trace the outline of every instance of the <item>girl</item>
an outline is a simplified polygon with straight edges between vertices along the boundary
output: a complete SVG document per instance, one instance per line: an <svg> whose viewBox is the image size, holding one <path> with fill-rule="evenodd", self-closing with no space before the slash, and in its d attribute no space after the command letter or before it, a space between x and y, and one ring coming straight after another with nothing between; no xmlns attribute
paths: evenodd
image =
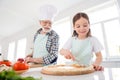
<svg viewBox="0 0 120 80"><path fill-rule="evenodd" d="M77 13L73 18L73 29L74 29L72 37L68 40L60 51L60 54L64 56L67 59L72 59L74 63L76 63L84 65L90 65L92 64L96 71L97 70L101 70L104 68L101 66L100 65L102 61L102 56L101 51L103 48L99 41L95 38L96 37L91 36L90 28L90 24L88 15L85 13ZM96 59L93 63L92 60L93 55L92 53L94 52L96 56Z"/></svg>

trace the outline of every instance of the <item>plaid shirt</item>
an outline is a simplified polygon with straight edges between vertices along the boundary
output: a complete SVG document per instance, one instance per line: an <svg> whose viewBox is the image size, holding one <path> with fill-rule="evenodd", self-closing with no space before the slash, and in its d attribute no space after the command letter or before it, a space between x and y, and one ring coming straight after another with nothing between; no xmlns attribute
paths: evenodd
<svg viewBox="0 0 120 80"><path fill-rule="evenodd" d="M46 48L49 53L47 56L43 57L43 60L45 64L49 64L56 63L58 56L58 51L59 43L58 45L59 39L59 35L53 30L52 30L45 35L48 35L47 43L46 44ZM41 34L39 33L43 30L42 29L41 27L37 32L34 37L34 42L38 34Z"/></svg>

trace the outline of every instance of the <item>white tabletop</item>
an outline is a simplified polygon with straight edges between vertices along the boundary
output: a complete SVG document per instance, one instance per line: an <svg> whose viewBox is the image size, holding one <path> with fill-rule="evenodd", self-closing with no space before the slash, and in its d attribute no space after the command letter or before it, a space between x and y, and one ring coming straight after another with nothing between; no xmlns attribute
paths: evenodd
<svg viewBox="0 0 120 80"><path fill-rule="evenodd" d="M120 73L120 68L105 68L104 71L96 71L92 73L83 75L79 75L69 76L59 76L47 75L43 74L40 72L41 70L40 66L39 68L31 68L27 71L21 74L21 76L31 76L37 78L42 77L43 79L44 80L120 80L120 76L119 78L120 74L119 71Z"/></svg>

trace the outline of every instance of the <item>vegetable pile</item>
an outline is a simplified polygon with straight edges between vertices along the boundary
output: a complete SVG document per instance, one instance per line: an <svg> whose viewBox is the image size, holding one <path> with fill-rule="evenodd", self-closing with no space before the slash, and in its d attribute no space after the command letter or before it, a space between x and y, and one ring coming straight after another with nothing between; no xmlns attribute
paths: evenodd
<svg viewBox="0 0 120 80"><path fill-rule="evenodd" d="M26 77L23 77L16 73L18 72L15 71L28 70L29 69L29 65L25 62L23 58L19 58L13 65L11 65L12 63L8 60L6 60L0 61L0 80L42 80L42 77L36 79L36 78L30 76Z"/></svg>
<svg viewBox="0 0 120 80"><path fill-rule="evenodd" d="M23 77L17 74L12 70L7 70L9 71L2 71L0 74L0 80L42 80L42 77L38 79L36 79L30 76L26 77Z"/></svg>

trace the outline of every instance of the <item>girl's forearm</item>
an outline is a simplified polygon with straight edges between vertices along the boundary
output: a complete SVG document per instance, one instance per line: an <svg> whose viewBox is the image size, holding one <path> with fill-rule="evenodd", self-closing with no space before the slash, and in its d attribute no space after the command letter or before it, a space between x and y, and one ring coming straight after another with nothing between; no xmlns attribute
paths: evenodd
<svg viewBox="0 0 120 80"><path fill-rule="evenodd" d="M96 59L94 63L94 64L99 65L101 64L102 60L102 56L100 52L96 54Z"/></svg>
<svg viewBox="0 0 120 80"><path fill-rule="evenodd" d="M102 58L98 58L100 57L96 58L95 62L94 63L94 64L99 65L101 64L102 60Z"/></svg>

